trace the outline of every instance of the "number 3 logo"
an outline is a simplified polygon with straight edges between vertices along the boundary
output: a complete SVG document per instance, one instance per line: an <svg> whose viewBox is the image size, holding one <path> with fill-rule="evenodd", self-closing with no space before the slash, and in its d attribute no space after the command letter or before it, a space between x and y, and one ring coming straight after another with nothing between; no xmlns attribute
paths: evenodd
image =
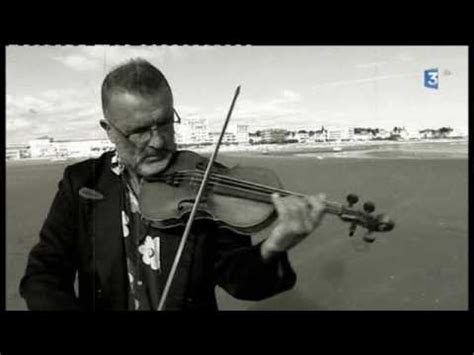
<svg viewBox="0 0 474 355"><path fill-rule="evenodd" d="M431 85L437 85L438 83L438 73L436 72L429 72L429 78L428 83Z"/></svg>
<svg viewBox="0 0 474 355"><path fill-rule="evenodd" d="M439 73L438 68L434 68L436 69L429 69L424 71L424 86L428 88L438 89L439 85Z"/></svg>

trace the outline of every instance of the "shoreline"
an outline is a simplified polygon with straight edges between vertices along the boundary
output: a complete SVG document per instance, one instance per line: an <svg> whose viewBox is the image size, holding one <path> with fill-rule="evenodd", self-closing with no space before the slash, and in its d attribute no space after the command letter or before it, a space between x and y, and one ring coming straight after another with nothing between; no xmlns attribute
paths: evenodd
<svg viewBox="0 0 474 355"><path fill-rule="evenodd" d="M457 139L432 139L418 140L396 141L363 141L355 142L351 141L343 142L300 143L286 144L269 144L249 146L221 146L218 152L227 153L249 153L265 155L289 155L301 153L337 153L341 151L357 151L383 147L399 146L417 144L432 144L455 143L459 144L468 143L468 137ZM192 150L201 153L211 153L215 146L203 147L193 148Z"/></svg>
<svg viewBox="0 0 474 355"><path fill-rule="evenodd" d="M387 159L388 157L373 155L370 153L381 153L391 148L427 144L468 144L468 137L462 137L464 138L411 140L403 141L371 141L349 142L332 142L310 143L276 144L229 146L224 145L220 147L219 153L227 156L239 155L273 157L282 157L287 156L308 157L312 155L323 154L317 158L364 158ZM41 164L50 165L79 162L91 157L76 157L78 158L60 159L34 159L6 160L6 165L16 166ZM180 150L191 150L204 155L211 154L215 147L215 145L202 147L184 147ZM466 149L466 158L468 153ZM412 158L418 158L413 155Z"/></svg>

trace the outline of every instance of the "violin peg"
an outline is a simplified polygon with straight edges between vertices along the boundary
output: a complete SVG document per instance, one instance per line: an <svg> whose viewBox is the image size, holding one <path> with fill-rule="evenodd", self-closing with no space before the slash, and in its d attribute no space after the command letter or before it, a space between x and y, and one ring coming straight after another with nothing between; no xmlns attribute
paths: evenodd
<svg viewBox="0 0 474 355"><path fill-rule="evenodd" d="M369 201L368 201L364 203L363 206L364 211L368 213L372 213L375 209L375 204L373 202Z"/></svg>
<svg viewBox="0 0 474 355"><path fill-rule="evenodd" d="M372 243L374 242L376 237L369 231L363 236L363 240L368 243Z"/></svg>
<svg viewBox="0 0 474 355"><path fill-rule="evenodd" d="M349 236L352 237L354 235L357 225L354 223L352 223L349 229Z"/></svg>
<svg viewBox="0 0 474 355"><path fill-rule="evenodd" d="M356 203L359 201L359 197L357 195L353 194L348 194L346 198L347 201L349 205L349 207L351 207Z"/></svg>
<svg viewBox="0 0 474 355"><path fill-rule="evenodd" d="M393 220L392 220L387 216L383 214L381 214L376 217L377 219L378 224L377 225L377 231L381 232L385 232L390 231L393 229L395 224Z"/></svg>

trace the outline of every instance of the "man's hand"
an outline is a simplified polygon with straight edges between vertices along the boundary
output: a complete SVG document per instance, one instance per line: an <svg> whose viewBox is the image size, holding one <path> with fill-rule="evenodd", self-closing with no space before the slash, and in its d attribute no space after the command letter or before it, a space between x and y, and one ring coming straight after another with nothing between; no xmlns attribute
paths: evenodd
<svg viewBox="0 0 474 355"><path fill-rule="evenodd" d="M262 243L261 250L262 257L266 261L270 260L272 257L293 247L299 243L306 237L313 232L316 227L320 224L324 213L324 203L325 195L321 194L316 196L300 197L293 196L281 197L277 194L273 194L272 199L278 214L277 224L269 237Z"/></svg>

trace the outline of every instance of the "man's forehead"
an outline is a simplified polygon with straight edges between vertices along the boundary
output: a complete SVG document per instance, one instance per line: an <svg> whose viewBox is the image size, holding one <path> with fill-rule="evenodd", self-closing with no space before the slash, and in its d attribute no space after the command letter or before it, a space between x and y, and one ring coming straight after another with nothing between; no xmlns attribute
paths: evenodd
<svg viewBox="0 0 474 355"><path fill-rule="evenodd" d="M128 106L132 107L146 105L163 106L172 105L172 96L168 89L163 89L161 90L147 94L137 93L126 91L112 91L109 95L109 105L116 106Z"/></svg>
<svg viewBox="0 0 474 355"><path fill-rule="evenodd" d="M173 104L171 95L165 92L163 93L159 92L154 94L148 95L137 94L128 92L118 92L110 94L107 112L109 118L115 119L119 119L123 116L132 116L136 119L158 120L167 116L173 113Z"/></svg>

